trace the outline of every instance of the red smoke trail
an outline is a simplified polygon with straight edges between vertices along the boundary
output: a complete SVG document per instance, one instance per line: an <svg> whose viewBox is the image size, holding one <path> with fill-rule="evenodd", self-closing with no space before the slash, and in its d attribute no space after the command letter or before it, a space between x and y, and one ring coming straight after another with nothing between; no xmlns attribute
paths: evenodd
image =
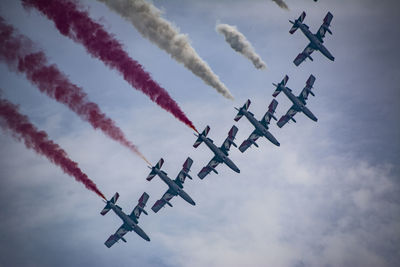
<svg viewBox="0 0 400 267"><path fill-rule="evenodd" d="M94 57L98 58L111 68L116 69L121 73L126 81L133 87L139 90L148 96L161 107L171 113L178 119L197 132L196 128L183 112L178 105L170 96L166 90L156 83L137 61L133 60L123 49L122 44L104 29L103 26L97 23L90 18L87 11L80 11L75 1L57 0L23 0L24 6L29 7L34 7L54 22L56 27L63 35L67 36L77 42L83 44L89 53Z"/></svg>
<svg viewBox="0 0 400 267"><path fill-rule="evenodd" d="M101 111L97 104L89 101L87 96L83 89L71 83L65 75L54 65L49 65L44 52L33 52L31 48L33 43L26 37L17 34L12 26L5 24L3 19L0 16L0 60L4 60L12 70L16 70L26 75L27 79L37 86L41 92L45 93L50 97L67 106L76 113L84 120L87 121L96 129L100 128L105 134L126 147L138 155L149 164L148 160L142 154L131 142L126 139L121 129L116 126L114 122L103 113Z"/></svg>
<svg viewBox="0 0 400 267"><path fill-rule="evenodd" d="M13 133L13 135L16 139L24 141L26 147L34 150L39 154L46 156L50 161L62 168L65 173L74 177L78 181L84 184L86 188L94 192L101 197L106 200L105 196L101 192L93 181L90 180L86 174L82 172L77 163L73 161L68 157L67 153L51 140L50 141L48 136L44 131L40 131L31 123L27 117L19 113L18 107L6 100L0 97L0 118L3 118L5 124L0 124L2 126L6 129L10 129Z"/></svg>

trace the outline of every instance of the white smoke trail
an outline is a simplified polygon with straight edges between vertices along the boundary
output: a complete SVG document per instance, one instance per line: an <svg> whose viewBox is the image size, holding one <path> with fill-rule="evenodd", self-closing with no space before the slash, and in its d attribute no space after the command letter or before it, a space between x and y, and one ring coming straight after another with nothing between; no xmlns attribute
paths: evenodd
<svg viewBox="0 0 400 267"><path fill-rule="evenodd" d="M250 43L242 33L240 33L236 27L226 24L217 24L216 27L216 31L224 35L225 39L230 45L234 50L240 53L250 60L251 60L254 65L257 69L262 69L266 68L266 64L256 52Z"/></svg>
<svg viewBox="0 0 400 267"><path fill-rule="evenodd" d="M214 73L206 62L202 60L190 43L189 39L186 34L182 34L169 22L161 17L161 11L151 4L143 0L97 0L104 3L109 7L127 20L140 32L142 36L148 39L155 44L161 49L166 51L172 58L181 63L194 74L201 78L206 84L211 86L228 99L234 99L226 86L220 81L218 76Z"/></svg>
<svg viewBox="0 0 400 267"><path fill-rule="evenodd" d="M289 10L289 9L286 3L282 0L271 0L274 2L279 6L284 9Z"/></svg>

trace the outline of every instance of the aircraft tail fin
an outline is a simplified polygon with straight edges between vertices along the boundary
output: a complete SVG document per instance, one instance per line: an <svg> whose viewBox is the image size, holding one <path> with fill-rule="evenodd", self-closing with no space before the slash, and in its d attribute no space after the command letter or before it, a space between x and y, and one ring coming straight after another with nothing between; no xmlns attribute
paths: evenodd
<svg viewBox="0 0 400 267"><path fill-rule="evenodd" d="M273 94L273 97L276 97L281 91L283 86L284 87L285 87L289 78L286 74L284 78L278 85L274 84L273 84L276 88L276 89Z"/></svg>
<svg viewBox="0 0 400 267"><path fill-rule="evenodd" d="M106 205L100 213L100 214L104 216L104 215L108 213L108 212L111 208L111 206L107 203ZM115 194L109 201L110 202L114 204L115 204L119 197L119 193L117 191Z"/></svg>
<svg viewBox="0 0 400 267"><path fill-rule="evenodd" d="M209 131L210 131L210 127L208 126L206 126L206 127L200 135L205 137L207 136ZM196 148L203 142L201 138L200 137L199 135L193 146L194 147Z"/></svg>
<svg viewBox="0 0 400 267"><path fill-rule="evenodd" d="M241 111L241 110L245 110L247 111L251 103L252 102L248 99L245 103L241 109L239 109L235 108L238 110L238 113L234 119L235 121L239 121L243 115Z"/></svg>

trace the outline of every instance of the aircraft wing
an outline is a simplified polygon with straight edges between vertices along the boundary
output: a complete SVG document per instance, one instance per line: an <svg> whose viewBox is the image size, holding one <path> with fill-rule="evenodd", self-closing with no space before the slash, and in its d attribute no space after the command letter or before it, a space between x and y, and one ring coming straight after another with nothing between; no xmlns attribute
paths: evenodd
<svg viewBox="0 0 400 267"><path fill-rule="evenodd" d="M243 142L240 146L239 149L242 153L246 151L252 144L255 144L256 140L261 136L259 135L258 135L256 130L254 130L249 137L249 138L244 141Z"/></svg>
<svg viewBox="0 0 400 267"><path fill-rule="evenodd" d="M211 159L211 161L206 165L208 166L203 167L201 171L198 173L198 177L201 179L203 179L212 171L216 172L217 173L215 169L220 162L219 162L215 156Z"/></svg>
<svg viewBox="0 0 400 267"><path fill-rule="evenodd" d="M227 156L228 154L228 153L232 144L236 147L236 144L234 142L235 137L238 131L238 128L236 126L232 126L232 127L229 132L227 137L224 142L220 148Z"/></svg>
<svg viewBox="0 0 400 267"><path fill-rule="evenodd" d="M179 173L175 180L174 180L177 185L181 188L183 188L183 184L185 180L186 177L189 177L189 179L192 179L189 174L190 169L193 163L193 161L189 156L184 163L183 166L182 170Z"/></svg>
<svg viewBox="0 0 400 267"><path fill-rule="evenodd" d="M310 43L295 59L294 61L293 61L296 66L298 66L308 57L309 57L311 61L313 59L310 56L314 50L311 43Z"/></svg>
<svg viewBox="0 0 400 267"><path fill-rule="evenodd" d="M123 241L126 242L124 238L123 240L123 236L130 231L126 229L123 224L116 232L116 233L112 235L108 238L104 244L109 248L112 246L122 238Z"/></svg>
<svg viewBox="0 0 400 267"><path fill-rule="evenodd" d="M307 100L310 93L313 95L314 95L312 91L311 90L316 79L313 75L310 75L309 79L307 80L306 85L302 91L301 92L298 98L304 104L306 104L306 100Z"/></svg>
<svg viewBox="0 0 400 267"><path fill-rule="evenodd" d="M161 199L157 200L153 206L152 205L152 210L156 213L168 202L175 196L174 192L170 189L168 189L164 194Z"/></svg>
<svg viewBox="0 0 400 267"><path fill-rule="evenodd" d="M275 116L273 115L275 112L276 108L278 104L277 100L273 99L269 106L268 105L268 110L263 117L261 122L264 126L268 126L269 125L272 118L276 120Z"/></svg>
<svg viewBox="0 0 400 267"><path fill-rule="evenodd" d="M281 117L277 124L280 128L284 126L289 120L293 118L293 116L297 113L297 109L296 109L295 105L293 105L284 116Z"/></svg>
<svg viewBox="0 0 400 267"><path fill-rule="evenodd" d="M144 207L145 207L147 202L149 198L149 196L145 191L140 198L137 205L136 206L131 213L130 216L132 218L134 217L136 220L139 219L140 216L143 211Z"/></svg>
<svg viewBox="0 0 400 267"><path fill-rule="evenodd" d="M331 33L329 29L330 24L333 18L333 15L329 12L328 12L324 19L323 23L316 34L316 36L322 43L324 38L327 31Z"/></svg>

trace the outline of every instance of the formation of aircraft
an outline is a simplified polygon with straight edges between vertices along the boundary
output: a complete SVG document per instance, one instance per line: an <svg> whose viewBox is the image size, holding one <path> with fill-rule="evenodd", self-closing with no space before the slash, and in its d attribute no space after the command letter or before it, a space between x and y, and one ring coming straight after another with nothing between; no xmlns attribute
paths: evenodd
<svg viewBox="0 0 400 267"><path fill-rule="evenodd" d="M164 160L161 158L157 164L152 167L148 167L152 170L146 179L150 181L157 175L167 184L169 188L164 194L161 199L157 200L153 206L152 205L152 210L156 213L166 204L172 207L170 200L175 196L179 196L191 205L195 205L195 203L191 197L183 190L183 184L187 176L191 180L193 178L188 174L190 170L193 161L189 156L183 165L182 169L179 173L175 181L168 177L167 173L161 170Z"/></svg>
<svg viewBox="0 0 400 267"><path fill-rule="evenodd" d="M255 129L251 134L248 139L247 139L240 145L239 149L242 153L246 151L252 144L258 147L256 140L261 136L266 137L269 141L277 146L280 146L280 144L277 140L268 130L268 126L270 123L271 119L277 120L274 115L278 102L274 99L270 104L266 113L259 122L255 117L253 113L247 110L252 102L248 99L241 109L235 108L238 112L238 113L234 119L235 121L239 121L244 115L254 127Z"/></svg>
<svg viewBox="0 0 400 267"><path fill-rule="evenodd" d="M235 137L237 133L238 129L236 126L232 126L228 134L228 136L223 143L221 147L217 147L213 142L213 140L207 137L209 130L210 132L210 127L206 126L205 130L199 135L195 134L198 138L194 144L193 147L197 148L203 141L215 155L208 164L198 173L198 178L203 179L212 171L218 174L215 168L221 163L224 163L235 172L240 173L240 169L234 164L232 160L228 157L228 153L230 149L231 145L238 147L234 142Z"/></svg>
<svg viewBox="0 0 400 267"><path fill-rule="evenodd" d="M292 34L299 28L309 40L310 42L302 52L295 58L294 63L297 67L307 58L313 61L311 54L316 50L320 51L322 54L332 61L334 61L334 58L327 48L323 45L324 39L326 32L332 34L332 31L329 29L333 16L329 11L324 19L323 23L316 34L314 34L309 30L309 26L303 23L306 13L303 11L299 18L294 21L288 21L293 25L289 32Z"/></svg>
<svg viewBox="0 0 400 267"><path fill-rule="evenodd" d="M184 163L182 168L175 180L170 179L167 173L160 169L165 161L161 158L155 166L148 166L152 170L146 179L150 182L155 176L159 176L169 187L162 197L152 206L152 210L156 213L166 204L172 207L170 201L173 197L178 195L190 204L194 206L195 202L183 189L183 185L186 178L193 179L189 174L193 161L189 156ZM125 214L119 206L115 204L119 196L118 192L111 199L106 202L106 207L100 212L103 216L111 209L122 219L123 223L116 233L110 236L104 244L109 248L120 240L127 242L123 236L130 231L134 231L145 240L150 241L150 239L147 235L138 225L138 220L142 212L147 215L147 213L144 208L149 198L148 193L143 193L136 206L130 215ZM196 149L203 141L214 154L210 162L197 174L200 179L204 179L211 171L218 174L216 168L219 164L224 163L235 172L240 173L239 169L229 157L229 153L231 146L237 147L234 141L239 128L233 125L221 147L217 147L212 140L207 136L210 130L210 126L206 126L203 132L199 134L194 134L197 138L193 146ZM252 112L248 110L251 103L249 98L241 108L235 108L238 112L234 119L237 123L244 115L253 126L254 130L246 140L244 140L238 149L243 153L252 145L258 147L257 141L259 137L264 137L277 146L281 146L277 140L269 131L269 126L272 119L277 120L274 114L278 105L278 101L273 99L269 106L267 111L261 120L257 120ZM290 88L286 86L289 78L286 74L284 78L279 84L273 84L276 88L273 95L274 99L281 92L285 94L293 104L284 116L282 116L276 124L280 128L290 121L296 122L294 115L299 112L303 113L313 121L317 121L317 117L305 106L309 95L315 96L312 90L315 80L314 76L310 75L303 90L301 92L299 96L295 96ZM296 66L300 65L306 58L313 60L310 55L314 50L318 50L333 62L334 58L322 43L326 32L332 33L329 28L333 16L329 11L326 16L323 24L315 35L311 33L308 26L302 22L306 16L304 11L299 18L294 22L290 21L293 25L290 31L293 34L299 27L310 41L310 44L298 55L294 61Z"/></svg>
<svg viewBox="0 0 400 267"><path fill-rule="evenodd" d="M277 124L280 128L284 126L289 120L296 122L296 120L292 117L298 112L302 112L313 121L318 121L317 117L306 107L306 101L308 98L309 93L313 96L315 96L312 91L313 85L315 81L315 77L311 74L306 83L306 85L302 91L301 91L300 95L296 97L292 92L292 89L285 86L289 78L287 74L282 81L277 85L273 84L276 88L275 92L273 93L273 97L276 97L282 90L286 96L290 99L293 104L286 114L281 117Z"/></svg>
<svg viewBox="0 0 400 267"><path fill-rule="evenodd" d="M113 210L118 217L120 217L123 223L118 229L115 234L112 235L106 240L105 245L109 248L113 245L120 240L127 242L125 238L123 237L127 232L131 231L135 232L146 241L150 241L150 239L146 233L138 226L138 220L142 212L147 215L148 215L144 208L150 196L145 192L143 193L138 202L138 203L129 216L123 212L121 207L115 204L119 197L118 191L111 199L106 202L106 206L104 208L101 212L103 216L111 210Z"/></svg>

